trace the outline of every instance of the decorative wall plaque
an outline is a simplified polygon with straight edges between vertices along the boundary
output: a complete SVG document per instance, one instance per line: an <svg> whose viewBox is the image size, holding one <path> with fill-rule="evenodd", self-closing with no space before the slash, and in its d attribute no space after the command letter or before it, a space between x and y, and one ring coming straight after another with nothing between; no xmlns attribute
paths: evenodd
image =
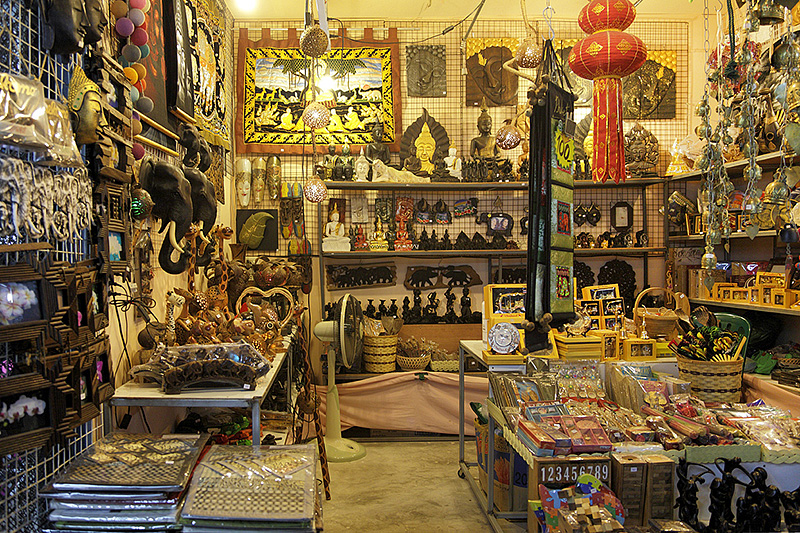
<svg viewBox="0 0 800 533"><path fill-rule="evenodd" d="M515 56L519 42L517 38L467 38L466 43L466 61L467 69L466 98L465 105L470 106L476 106L481 104L482 99L486 98L486 104L490 107L513 105L517 104L518 77L502 68L503 63Z"/></svg>
<svg viewBox="0 0 800 533"><path fill-rule="evenodd" d="M406 50L406 69L408 92L408 97L445 97L447 93L446 60L446 47L442 45L407 45Z"/></svg>

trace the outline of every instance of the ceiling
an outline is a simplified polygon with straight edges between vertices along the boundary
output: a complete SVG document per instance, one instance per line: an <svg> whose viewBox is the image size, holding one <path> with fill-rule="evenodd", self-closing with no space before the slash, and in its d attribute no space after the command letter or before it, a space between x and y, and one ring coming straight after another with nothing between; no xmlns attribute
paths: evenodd
<svg viewBox="0 0 800 533"><path fill-rule="evenodd" d="M477 4L479 0L389 0L327 0L329 16L342 19L429 20L458 20L468 15ZM302 20L305 6L303 0L225 0L236 20L245 19ZM703 13L703 0L642 0L637 9L640 18L650 18L668 16L670 20L692 20ZM516 2L505 0L487 0L479 16L485 19L520 18L520 6ZM575 18L585 4L586 0L555 0L551 2L555 9L554 18L564 19ZM528 0L526 4L530 17L540 19L542 12L547 4L546 0ZM243 3L252 6L252 10L244 10L240 7Z"/></svg>

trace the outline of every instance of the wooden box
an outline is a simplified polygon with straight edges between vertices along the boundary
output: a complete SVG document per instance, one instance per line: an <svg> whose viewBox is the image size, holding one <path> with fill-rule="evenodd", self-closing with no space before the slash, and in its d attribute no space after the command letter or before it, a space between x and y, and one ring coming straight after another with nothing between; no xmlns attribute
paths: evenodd
<svg viewBox="0 0 800 533"><path fill-rule="evenodd" d="M661 455L647 455L643 458L647 461L647 478L645 496L644 514L643 519L645 524L649 519L672 519L674 512L673 506L675 501L674 492L674 479L675 463L668 457Z"/></svg>
<svg viewBox="0 0 800 533"><path fill-rule="evenodd" d="M656 353L655 340L653 339L627 338L623 342L623 350L622 359L629 361L653 361L657 359Z"/></svg>
<svg viewBox="0 0 800 533"><path fill-rule="evenodd" d="M730 289L730 302L739 303L749 303L750 295L750 288L741 288L737 287Z"/></svg>
<svg viewBox="0 0 800 533"><path fill-rule="evenodd" d="M530 500L539 499L538 486L542 484L551 489L559 489L573 485L581 474L590 474L596 477L605 484L611 484L610 458L606 455L571 455L569 456L534 457L534 466L529 468L528 479L528 496Z"/></svg>
<svg viewBox="0 0 800 533"><path fill-rule="evenodd" d="M587 336L599 337L602 341L601 348L601 354L602 360L618 360L620 356L619 350L620 352L619 334L617 331L605 329L601 329L597 330L591 330L587 332Z"/></svg>
<svg viewBox="0 0 800 533"><path fill-rule="evenodd" d="M797 302L797 292L790 289L784 289L776 288L771 291L772 306L776 307L789 308Z"/></svg>
<svg viewBox="0 0 800 533"><path fill-rule="evenodd" d="M644 503L642 497L645 491L647 468L648 464L644 456L631 454L611 453L611 489L620 500L627 513L624 525L644 525Z"/></svg>
<svg viewBox="0 0 800 533"><path fill-rule="evenodd" d="M763 284L761 285L757 285L757 288L760 289L759 296L761 300L757 303L761 305L772 306L773 299L772 295L773 291L783 290L782 286L775 284Z"/></svg>
<svg viewBox="0 0 800 533"><path fill-rule="evenodd" d="M714 284L712 289L711 294L713 300L722 301L722 289L726 288L730 289L739 287L734 283L720 282Z"/></svg>

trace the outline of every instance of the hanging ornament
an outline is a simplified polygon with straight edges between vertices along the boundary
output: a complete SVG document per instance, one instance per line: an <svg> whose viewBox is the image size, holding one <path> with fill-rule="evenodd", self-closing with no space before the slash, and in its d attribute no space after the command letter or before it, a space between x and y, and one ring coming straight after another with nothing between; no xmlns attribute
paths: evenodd
<svg viewBox="0 0 800 533"><path fill-rule="evenodd" d="M325 31L321 28L319 24L313 24L305 29L301 35L300 40L300 48L303 53L310 57L317 58L321 56L327 51L329 43L329 38Z"/></svg>
<svg viewBox="0 0 800 533"><path fill-rule="evenodd" d="M154 202L151 197L148 191L142 188L135 188L131 193L131 215L134 220L139 221L143 220L149 217L154 206Z"/></svg>
<svg viewBox="0 0 800 533"><path fill-rule="evenodd" d="M312 130L320 129L326 127L330 122L331 115L330 110L320 102L314 101L308 104L303 112L302 119L305 124Z"/></svg>
<svg viewBox="0 0 800 533"><path fill-rule="evenodd" d="M514 126L511 120L507 119L502 127L498 129L496 136L496 145L503 150L510 150L516 148L520 143L522 139L522 134L516 126Z"/></svg>
<svg viewBox="0 0 800 533"><path fill-rule="evenodd" d="M647 59L647 50L643 42L637 37L623 32L635 19L635 8L629 0L591 0L581 11L578 22L583 31L590 34L576 43L569 55L569 64L574 73L582 78L594 80L593 91L593 122L594 140L592 173L594 182L605 182L609 177L617 183L625 180L624 139L622 129L622 78L638 70Z"/></svg>
<svg viewBox="0 0 800 533"><path fill-rule="evenodd" d="M328 192L327 187L323 181L316 176L308 179L304 185L303 192L307 201L314 203L319 203L325 200L328 196Z"/></svg>

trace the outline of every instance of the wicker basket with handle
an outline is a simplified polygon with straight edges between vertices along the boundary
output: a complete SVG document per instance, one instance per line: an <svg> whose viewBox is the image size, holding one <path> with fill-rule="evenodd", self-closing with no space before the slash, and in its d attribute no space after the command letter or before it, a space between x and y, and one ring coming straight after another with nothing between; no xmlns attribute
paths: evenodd
<svg viewBox="0 0 800 533"><path fill-rule="evenodd" d="M698 361L682 357L678 354L677 361L680 378L690 382L692 394L703 401L727 402L725 403L739 402L741 397L743 358L739 358L729 361Z"/></svg>
<svg viewBox="0 0 800 533"><path fill-rule="evenodd" d="M659 337L664 337L668 340L672 340L679 334L678 325L678 317L676 311L678 307L677 299L675 295L670 289L658 287L651 287L640 292L636 299L633 312L637 335L641 336L643 323L649 337L655 339ZM640 306L642 298L649 293L659 291L664 292L667 296L667 305L672 305L674 309L661 308L660 310L648 309Z"/></svg>

